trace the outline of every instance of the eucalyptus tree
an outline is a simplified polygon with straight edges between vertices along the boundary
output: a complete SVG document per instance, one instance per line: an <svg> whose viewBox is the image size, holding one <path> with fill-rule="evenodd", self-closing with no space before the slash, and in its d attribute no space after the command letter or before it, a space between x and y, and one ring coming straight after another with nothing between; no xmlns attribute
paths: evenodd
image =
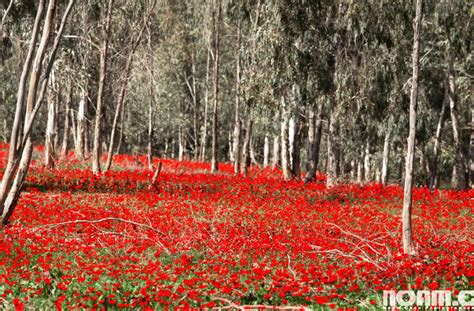
<svg viewBox="0 0 474 311"><path fill-rule="evenodd" d="M414 23L413 50L412 53L412 71L411 90L410 100L409 123L409 130L408 143L405 167L405 181L402 220L402 231L403 247L405 254L414 255L417 253L413 240L412 226L411 222L412 212L412 199L413 177L413 164L415 156L416 115L417 111L418 93L419 61L420 42L421 30L422 8L422 0L416 0L416 9Z"/></svg>
<svg viewBox="0 0 474 311"><path fill-rule="evenodd" d="M4 226L8 221L14 210L22 190L28 172L32 154L32 149L31 131L39 109L43 102L47 89L48 82L67 20L74 4L74 0L70 0L67 6L64 10L58 30L51 45L51 29L56 19L61 18L55 14L59 6L55 0L51 0L46 4L46 0L40 0L36 10L36 15L27 54L18 87L15 118L12 126L7 167L4 173L0 189L0 208L1 222ZM20 137L20 126L23 118L23 133ZM27 87L27 79L29 82Z"/></svg>
<svg viewBox="0 0 474 311"><path fill-rule="evenodd" d="M114 7L114 0L108 0L107 5L100 5L100 16L104 24L101 31L101 39L99 53L99 72L98 89L96 107L96 113L94 125L93 150L92 151L92 171L98 174L101 170L100 163L101 147L102 137L101 132L103 113L105 86L106 88L106 79L107 71L110 30L112 21L112 15Z"/></svg>
<svg viewBox="0 0 474 311"><path fill-rule="evenodd" d="M132 9L139 16L143 14L143 20L140 18L136 18L135 25L131 24L129 31L131 34L130 42L124 46L130 46L129 51L125 52L127 54L125 64L123 68L123 81L120 88L115 112L111 129L110 137L107 155L107 160L104 168L106 171L110 169L112 162L114 151L115 135L119 118L123 108L122 108L125 103L129 80L131 72L132 62L136 51L143 37L151 16L154 10L157 0L151 0L151 2L145 4L145 8L142 10L137 10L136 6ZM132 20L134 20L132 14Z"/></svg>

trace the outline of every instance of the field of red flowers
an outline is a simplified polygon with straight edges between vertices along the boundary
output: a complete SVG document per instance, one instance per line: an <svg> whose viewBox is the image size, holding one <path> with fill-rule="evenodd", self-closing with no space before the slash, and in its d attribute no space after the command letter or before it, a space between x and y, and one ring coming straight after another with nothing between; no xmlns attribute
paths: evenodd
<svg viewBox="0 0 474 311"><path fill-rule="evenodd" d="M145 309L237 307L242 305L295 306L324 309L353 308L380 309L383 289L450 289L455 291L474 288L474 251L473 190L458 192L446 190L433 192L423 188L414 190L414 232L420 255L411 259L401 253L401 222L402 190L399 186L361 185L341 185L327 190L323 175L316 183L304 185L299 181L283 182L278 170L252 168L249 178L233 177L231 165L221 164L219 174L208 174L209 164L162 160L163 169L156 184L149 187L153 173L140 164L145 158L117 156L115 170L96 176L75 160L61 163L55 171L42 168L39 160L32 166L27 185L9 226L0 230L0 309L113 309L118 308ZM0 159L5 158L6 146L0 146Z"/></svg>

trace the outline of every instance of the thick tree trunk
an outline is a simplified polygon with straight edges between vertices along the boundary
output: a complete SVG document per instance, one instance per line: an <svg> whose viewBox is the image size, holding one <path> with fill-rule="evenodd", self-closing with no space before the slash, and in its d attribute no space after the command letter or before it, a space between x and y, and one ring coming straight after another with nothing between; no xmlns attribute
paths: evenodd
<svg viewBox="0 0 474 311"><path fill-rule="evenodd" d="M322 129L323 121L322 123L323 111L324 107L322 103L315 116L314 107L310 108L308 124L309 124L308 131L308 154L307 171L304 182L306 183L310 182L316 178L317 168L318 170L320 148L321 142L322 133Z"/></svg>
<svg viewBox="0 0 474 311"><path fill-rule="evenodd" d="M64 157L67 155L69 145L70 125L70 117L72 112L71 109L72 100L73 92L72 79L68 79L66 92L67 92L65 104L64 123L63 135L63 139L61 145L61 156Z"/></svg>
<svg viewBox="0 0 474 311"><path fill-rule="evenodd" d="M237 34L237 46L238 46L236 54L236 87L235 110L235 116L233 138L233 145L234 169L234 173L237 174L239 173L240 163L240 152L241 129L240 114L240 93L239 95L240 87L240 82L241 60L240 54L241 42L241 24L240 19L238 23Z"/></svg>
<svg viewBox="0 0 474 311"><path fill-rule="evenodd" d="M214 0L213 7L213 35L214 51L213 74L213 103L212 126L212 139L211 162L211 172L214 173L218 171L218 146L217 148L218 119L217 115L218 111L219 80L219 67L220 33L219 29L220 27L221 5L221 0Z"/></svg>
<svg viewBox="0 0 474 311"><path fill-rule="evenodd" d="M466 172L465 159L464 153L462 149L462 143L460 119L459 115L458 106L456 99L455 78L455 74L453 62L454 62L453 57L451 52L448 47L448 97L450 108L450 112L451 120L453 131L453 136L455 151L455 163L453 169L452 184L452 188L459 190L467 188Z"/></svg>
<svg viewBox="0 0 474 311"><path fill-rule="evenodd" d="M105 84L107 69L109 42L111 18L114 2L114 0L108 0L107 10L105 18L105 26L102 32L102 45L100 50L99 71L99 84L97 97L96 112L94 131L94 135L92 157L92 170L95 174L101 171L100 165L101 147L102 138L101 135L102 119L103 107L105 88Z"/></svg>
<svg viewBox="0 0 474 311"><path fill-rule="evenodd" d="M416 14L414 24L414 36L412 58L412 75L410 100L409 119L409 134L407 142L407 150L405 166L405 177L404 194L402 216L402 233L403 247L405 254L416 255L417 253L413 240L412 225L412 198L413 176L413 167L415 155L416 114L417 109L418 95L419 60L420 39L422 11L422 0L416 0Z"/></svg>

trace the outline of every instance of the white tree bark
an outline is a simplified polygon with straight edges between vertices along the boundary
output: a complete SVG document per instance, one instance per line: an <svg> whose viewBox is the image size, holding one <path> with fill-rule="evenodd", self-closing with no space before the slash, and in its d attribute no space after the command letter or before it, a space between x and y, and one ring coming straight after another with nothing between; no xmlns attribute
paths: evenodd
<svg viewBox="0 0 474 311"><path fill-rule="evenodd" d="M415 154L416 115L418 96L419 59L421 25L422 11L422 0L416 0L416 14L414 24L414 39L412 57L412 70L413 68L411 83L410 107L409 112L409 134L407 142L407 149L405 167L405 179L403 205L402 216L402 235L403 247L405 254L416 255L417 253L413 240L412 225L412 198L413 176L413 169Z"/></svg>

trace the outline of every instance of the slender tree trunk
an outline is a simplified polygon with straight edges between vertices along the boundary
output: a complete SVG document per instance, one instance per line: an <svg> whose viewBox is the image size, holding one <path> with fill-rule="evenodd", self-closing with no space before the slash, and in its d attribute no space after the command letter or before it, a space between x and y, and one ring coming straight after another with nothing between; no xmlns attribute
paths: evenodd
<svg viewBox="0 0 474 311"><path fill-rule="evenodd" d="M248 107L247 114L245 138L244 139L242 151L241 172L242 175L247 176L249 165L250 167L251 161L251 157L250 152L251 144L252 122L250 110L250 104Z"/></svg>
<svg viewBox="0 0 474 311"><path fill-rule="evenodd" d="M1 221L2 225L6 225L15 208L28 172L33 148L30 134L38 111L43 101L46 91L49 78L56 56L62 34L68 17L75 0L70 0L66 10L62 18L61 23L52 47L49 59L44 71L40 89L38 94L38 87L43 67L43 61L48 45L50 37L54 14L56 9L56 1L50 0L48 6L40 42L32 67L30 62L29 66L32 70L30 77L23 130L23 139L17 152L17 157L11 165L12 171L5 171L4 178L6 174L16 174L12 185L9 184L13 175L7 177L8 184L4 184L5 180L2 181L0 197L0 207ZM44 2L40 1L39 7L35 23L35 29L39 31L36 24L41 19L44 6ZM38 36L34 32L31 37ZM4 188L8 193L8 195L3 191Z"/></svg>
<svg viewBox="0 0 474 311"><path fill-rule="evenodd" d="M107 10L105 18L105 26L102 33L102 45L100 50L99 79L99 84L97 97L96 112L94 131L93 149L92 156L92 170L95 174L101 171L100 165L101 147L101 135L102 119L103 107L105 88L105 84L107 69L110 30L111 18L114 2L114 0L108 0Z"/></svg>
<svg viewBox="0 0 474 311"><path fill-rule="evenodd" d="M407 142L407 150L405 166L405 178L404 195L402 217L402 233L403 247L405 254L416 255L417 253L413 240L412 225L412 198L413 176L413 166L415 155L416 114L417 109L418 93L419 61L420 38L422 13L422 0L416 0L416 14L414 24L414 36L412 58L412 66L413 70L412 77L410 101L409 122L409 134Z"/></svg>
<svg viewBox="0 0 474 311"><path fill-rule="evenodd" d="M193 101L193 125L194 147L194 159L196 162L199 158L200 145L199 144L199 116L200 100L198 96L196 81L196 70L195 57L193 52L191 59L192 59L192 89L193 97L192 95Z"/></svg>
<svg viewBox="0 0 474 311"><path fill-rule="evenodd" d="M234 173L237 174L239 173L240 163L240 147L241 133L240 110L240 93L239 95L240 87L240 83L241 61L240 53L241 43L241 23L239 19L237 30L237 41L236 64L236 87L235 110L235 116L233 138L233 143L234 165Z"/></svg>
<svg viewBox="0 0 474 311"><path fill-rule="evenodd" d="M272 168L275 169L278 165L280 156L280 136L279 134L275 134L273 140L273 144L272 163Z"/></svg>
<svg viewBox="0 0 474 311"><path fill-rule="evenodd" d="M60 113L59 113L61 101L61 90L59 82L55 82L56 87L54 99L54 105L53 105L55 112L54 125L53 129L55 134L53 138L53 154L55 158L59 147L59 124L58 120Z"/></svg>
<svg viewBox="0 0 474 311"><path fill-rule="evenodd" d="M381 183L385 186L387 185L388 179L389 167L390 147L391 131L390 129L386 129L384 141L383 156L382 160L381 179Z"/></svg>
<svg viewBox="0 0 474 311"><path fill-rule="evenodd" d="M76 133L77 139L77 143L75 147L76 154L80 160L84 160L86 155L85 148L86 141L85 140L87 134L86 131L86 114L85 116L87 101L87 93L83 90L81 93L81 97L79 103L77 118L77 135Z"/></svg>
<svg viewBox="0 0 474 311"><path fill-rule="evenodd" d="M259 164L257 157L255 153L254 144L254 140L252 136L251 135L250 144L250 154L251 164L258 166Z"/></svg>
<svg viewBox="0 0 474 311"><path fill-rule="evenodd" d="M304 82L301 82L302 86L300 84L294 83L292 89L292 102L294 110L294 114L291 120L294 122L291 122L292 130L290 130L290 134L291 166L292 175L299 178L301 171L301 139L304 123L303 116L305 112L305 87L306 79L303 79Z"/></svg>
<svg viewBox="0 0 474 311"><path fill-rule="evenodd" d="M204 103L205 101L203 127L201 135L201 144L200 157L200 161L205 161L206 159L207 134L208 118L209 96L209 83L210 61L210 38L209 40L209 47L207 55L206 73L205 94Z"/></svg>
<svg viewBox="0 0 474 311"><path fill-rule="evenodd" d="M178 161L182 161L184 160L185 150L185 142L183 130L181 126L180 126L178 130Z"/></svg>
<svg viewBox="0 0 474 311"><path fill-rule="evenodd" d="M76 119L74 114L74 110L72 109L70 109L70 116L69 116L71 121L70 123L71 127L73 142L74 148L76 148L77 144L77 132Z"/></svg>
<svg viewBox="0 0 474 311"><path fill-rule="evenodd" d="M15 162L18 162L18 151L17 147L22 139L20 133L22 113L24 109L25 96L27 85L27 80L29 76L35 54L36 46L39 34L44 11L45 2L44 0L40 0L38 6L30 41L28 53L24 63L18 87L17 98L15 113L10 139L8 158L7 165L4 172L0 189L0 215L3 219L4 203L7 195L10 189L12 180L16 171Z"/></svg>
<svg viewBox="0 0 474 311"><path fill-rule="evenodd" d="M458 109L458 104L456 100L455 79L455 74L453 62L454 62L452 54L448 47L448 98L450 106L450 114L452 123L454 144L456 157L455 158L455 163L453 169L452 184L452 188L459 190L467 188L466 172L465 161L464 153L462 149L462 144L460 119Z"/></svg>
<svg viewBox="0 0 474 311"><path fill-rule="evenodd" d="M438 159L440 154L441 148L440 149L442 129L444 121L446 117L446 105L447 107L446 94L443 100L440 114L437 125L436 130L433 149L433 156L431 164L430 173L429 184L429 188L432 190L438 187L439 180L438 171Z"/></svg>
<svg viewBox="0 0 474 311"><path fill-rule="evenodd" d="M55 96L53 88L54 82L52 78L51 88L49 93L47 97L48 107L47 125L46 130L45 137L46 135L45 142L45 166L49 169L53 169L55 164L55 150L54 141L56 134L55 129L56 117L55 100Z"/></svg>
<svg viewBox="0 0 474 311"><path fill-rule="evenodd" d="M335 185L338 177L338 163L339 155L337 143L336 138L337 140L337 113L336 108L334 103L331 109L330 114L329 126L328 141L327 146L328 144L327 168L327 183L328 187Z"/></svg>
<svg viewBox="0 0 474 311"><path fill-rule="evenodd" d="M70 125L70 116L72 112L71 109L72 100L73 92L72 79L68 79L67 84L67 88L66 92L67 92L65 104L64 123L63 138L61 146L61 156L64 157L67 155L69 145Z"/></svg>
<svg viewBox="0 0 474 311"><path fill-rule="evenodd" d="M369 138L367 138L365 150L364 164L365 178L365 183L367 183L371 181L371 160L370 147Z"/></svg>
<svg viewBox="0 0 474 311"><path fill-rule="evenodd" d="M308 121L309 125L308 132L308 156L307 171L304 182L306 183L310 182L316 178L316 173L318 168L319 160L320 147L322 134L322 129L323 121L322 123L323 111L324 107L322 103L315 116L314 108L310 108Z"/></svg>
<svg viewBox="0 0 474 311"><path fill-rule="evenodd" d="M270 166L269 165L270 145L270 142L268 134L266 132L264 139L264 147L263 154L264 158L263 163L264 167Z"/></svg>
<svg viewBox="0 0 474 311"><path fill-rule="evenodd" d="M127 108L126 101L122 106L120 115L120 119L119 136L118 134L119 138L114 154L119 154L123 143L125 140L125 122L126 118L125 114L127 113L126 108Z"/></svg>
<svg viewBox="0 0 474 311"><path fill-rule="evenodd" d="M150 89L150 96L148 108L148 135L147 152L148 168L153 171L153 152L152 148L153 144L153 115L154 99L154 95L153 86L151 86Z"/></svg>
<svg viewBox="0 0 474 311"><path fill-rule="evenodd" d="M170 139L168 135L168 133L165 137L165 143L164 154L163 156L166 160L169 156L168 152L169 154Z"/></svg>
<svg viewBox="0 0 474 311"><path fill-rule="evenodd" d="M211 172L214 173L218 171L218 146L217 148L218 119L217 115L218 111L219 80L219 68L220 32L219 30L220 26L221 4L221 0L214 0L213 11L213 35L214 51L213 74L213 98L212 139L211 162Z"/></svg>
<svg viewBox="0 0 474 311"><path fill-rule="evenodd" d="M282 105L281 103L282 111L281 137L281 163L283 174L284 180L289 180L293 178L290 162L289 138L289 116L290 114L286 103L284 98L282 96Z"/></svg>
<svg viewBox="0 0 474 311"><path fill-rule="evenodd" d="M129 77L132 69L133 57L141 41L143 34L146 29L150 15L156 3L156 0L154 0L149 10L146 14L143 24L133 42L125 65L124 72L124 80L122 84L114 117L113 122L107 154L107 159L105 167L105 172L109 170L111 166L113 158L113 154L115 137L116 130L120 115L122 111L122 107L125 103L127 93Z"/></svg>

